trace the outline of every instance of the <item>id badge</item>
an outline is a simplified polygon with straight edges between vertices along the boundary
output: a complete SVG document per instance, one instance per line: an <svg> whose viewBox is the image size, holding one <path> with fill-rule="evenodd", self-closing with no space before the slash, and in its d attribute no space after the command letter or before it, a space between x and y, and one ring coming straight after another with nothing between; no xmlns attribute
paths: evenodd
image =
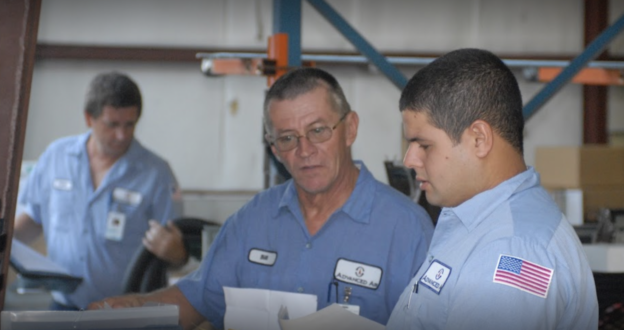
<svg viewBox="0 0 624 330"><path fill-rule="evenodd" d="M105 236L106 239L116 241L120 241L123 237L126 219L126 215L122 213L112 211L108 213L106 233Z"/></svg>

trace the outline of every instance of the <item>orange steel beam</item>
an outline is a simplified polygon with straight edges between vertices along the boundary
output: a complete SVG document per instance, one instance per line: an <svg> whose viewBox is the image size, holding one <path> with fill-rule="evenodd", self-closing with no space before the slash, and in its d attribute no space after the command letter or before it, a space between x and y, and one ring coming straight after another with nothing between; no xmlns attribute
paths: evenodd
<svg viewBox="0 0 624 330"><path fill-rule="evenodd" d="M206 73L209 75L227 75L231 74L238 75L263 75L263 59L261 58L244 59L230 58L225 59L210 59Z"/></svg>
<svg viewBox="0 0 624 330"><path fill-rule="evenodd" d="M288 71L288 34L284 33L276 33L269 37L268 40L267 56L268 60L272 60L275 61L275 71L273 74L269 74L267 80L267 85L271 86L277 79Z"/></svg>
<svg viewBox="0 0 624 330"><path fill-rule="evenodd" d="M616 69L588 68L585 68L578 73L572 80L572 82L581 84L592 85L624 85L624 81L621 71ZM562 70L562 68L540 67L538 70L537 80L541 82L547 82L553 80Z"/></svg>

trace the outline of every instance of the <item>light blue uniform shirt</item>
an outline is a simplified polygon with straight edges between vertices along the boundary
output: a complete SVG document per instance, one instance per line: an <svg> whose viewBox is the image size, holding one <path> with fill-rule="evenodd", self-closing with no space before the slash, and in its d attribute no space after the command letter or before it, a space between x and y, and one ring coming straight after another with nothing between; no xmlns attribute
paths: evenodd
<svg viewBox="0 0 624 330"><path fill-rule="evenodd" d="M168 163L142 146L135 139L126 153L109 170L97 190L93 189L86 144L91 132L82 135L63 138L53 142L41 156L30 175L25 188L20 195L20 203L25 204L25 211L35 222L42 224L49 258L68 269L72 275L83 277L83 281L72 294L53 293L54 299L60 303L85 309L90 302L122 293L122 278L127 267L136 250L142 245L141 240L149 226L147 221L154 218L162 223L179 216L171 195L178 186ZM121 241L106 238L108 216L110 211L124 214L126 218ZM118 194L113 197L114 190Z"/></svg>
<svg viewBox="0 0 624 330"><path fill-rule="evenodd" d="M222 328L225 309L223 287L255 288L304 293L317 295L319 310L335 302L343 303L345 287L353 288L349 303L361 306L360 315L385 324L399 296L423 261L429 244L433 229L432 221L422 208L394 189L375 180L363 164L358 162L360 173L354 190L345 204L335 212L314 236L310 236L303 219L294 182L289 181L260 193L227 220L221 229L208 254L197 271L179 281L177 285L192 305L218 329ZM335 280L338 284L338 300L335 287L329 285Z"/></svg>
<svg viewBox="0 0 624 330"><path fill-rule="evenodd" d="M444 208L438 221L427 259L399 300L388 323L387 329L446 329L450 330L463 329L533 329L598 329L598 306L593 276L576 233L545 190L539 185L539 174L530 169L504 182L492 189L479 194L455 208Z"/></svg>

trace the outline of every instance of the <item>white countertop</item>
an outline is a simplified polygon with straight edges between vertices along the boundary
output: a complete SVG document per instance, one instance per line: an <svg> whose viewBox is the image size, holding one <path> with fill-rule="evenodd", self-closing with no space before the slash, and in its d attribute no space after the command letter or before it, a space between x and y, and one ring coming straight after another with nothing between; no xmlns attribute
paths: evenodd
<svg viewBox="0 0 624 330"><path fill-rule="evenodd" d="M583 244L584 249L588 259L591 268L594 272L617 273L624 273L624 244L606 243L598 243L594 244Z"/></svg>

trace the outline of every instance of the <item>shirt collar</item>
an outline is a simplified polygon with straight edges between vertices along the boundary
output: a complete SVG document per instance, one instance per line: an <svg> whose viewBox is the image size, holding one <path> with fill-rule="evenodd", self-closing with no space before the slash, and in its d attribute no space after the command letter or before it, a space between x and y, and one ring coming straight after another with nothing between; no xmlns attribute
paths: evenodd
<svg viewBox="0 0 624 330"><path fill-rule="evenodd" d="M118 164L124 167L133 166L142 166L143 162L139 161L141 160L143 147L134 137L129 148L125 154L117 160ZM86 144L88 140L92 133L92 130L90 130L78 136L74 143L67 149L68 154L79 157L84 154L88 158L87 153Z"/></svg>
<svg viewBox="0 0 624 330"><path fill-rule="evenodd" d="M341 211L347 214L353 221L361 223L368 223L370 220L370 216L375 194L374 178L362 161L353 161L360 170L357 181L354 189L350 196L343 206L335 212ZM293 214L300 214L300 207L297 195L297 191L294 181L292 179L287 182L287 186L280 201L277 209L274 214L276 217L283 209L290 209Z"/></svg>
<svg viewBox="0 0 624 330"><path fill-rule="evenodd" d="M79 135L72 145L67 149L68 154L76 156L79 156L84 153L86 154L86 143L91 134L91 130L90 130L85 133Z"/></svg>
<svg viewBox="0 0 624 330"><path fill-rule="evenodd" d="M452 208L444 208L441 212L451 211L459 218L469 231L478 226L478 224L490 214L501 204L507 200L513 195L530 188L539 185L539 175L533 168L529 166L527 170L503 182L491 189L480 193L456 207Z"/></svg>

